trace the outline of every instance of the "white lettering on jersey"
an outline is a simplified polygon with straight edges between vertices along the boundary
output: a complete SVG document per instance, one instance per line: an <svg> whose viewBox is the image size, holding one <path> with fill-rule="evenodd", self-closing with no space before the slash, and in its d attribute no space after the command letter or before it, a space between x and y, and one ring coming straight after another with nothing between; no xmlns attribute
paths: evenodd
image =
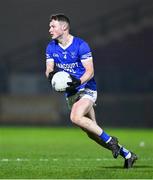
<svg viewBox="0 0 153 180"><path fill-rule="evenodd" d="M59 54L55 53L53 53L53 57L59 57Z"/></svg>
<svg viewBox="0 0 153 180"><path fill-rule="evenodd" d="M78 62L76 62L74 63L64 64L60 63L56 63L56 66L66 71L73 72L71 73L76 73L74 69L74 68L78 67Z"/></svg>

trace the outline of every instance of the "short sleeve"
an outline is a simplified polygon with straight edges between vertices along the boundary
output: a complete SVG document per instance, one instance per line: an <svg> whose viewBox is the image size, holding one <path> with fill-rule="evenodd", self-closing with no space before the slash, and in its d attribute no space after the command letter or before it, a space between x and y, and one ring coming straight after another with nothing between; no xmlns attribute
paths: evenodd
<svg viewBox="0 0 153 180"><path fill-rule="evenodd" d="M92 57L92 54L89 46L86 42L82 42L79 49L80 60L83 61L88 59Z"/></svg>
<svg viewBox="0 0 153 180"><path fill-rule="evenodd" d="M50 44L49 44L46 49L46 62L54 61L51 50L51 48Z"/></svg>

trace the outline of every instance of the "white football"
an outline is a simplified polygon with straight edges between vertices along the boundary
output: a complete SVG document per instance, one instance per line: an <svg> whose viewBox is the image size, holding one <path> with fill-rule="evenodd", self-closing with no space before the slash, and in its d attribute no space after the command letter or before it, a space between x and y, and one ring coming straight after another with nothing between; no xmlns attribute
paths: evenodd
<svg viewBox="0 0 153 180"><path fill-rule="evenodd" d="M66 72L65 71L61 71L56 73L55 73L52 79L52 83L51 81L52 85L53 89L54 89L59 92L64 92L68 86L67 84L68 82L72 82L71 76Z"/></svg>

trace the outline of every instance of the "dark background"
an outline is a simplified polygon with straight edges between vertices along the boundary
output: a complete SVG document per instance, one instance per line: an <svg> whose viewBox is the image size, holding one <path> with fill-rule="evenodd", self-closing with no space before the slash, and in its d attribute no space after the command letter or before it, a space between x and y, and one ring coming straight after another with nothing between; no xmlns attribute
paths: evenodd
<svg viewBox="0 0 153 180"><path fill-rule="evenodd" d="M6 0L2 0L0 7L0 89L0 125L70 125L69 119L69 115L63 95L52 91L45 77L45 49L50 39L48 31L49 29L49 18L51 14L58 13L63 13L70 17L71 21L71 33L82 38L88 42L93 52L95 68L95 76L98 86L98 98L96 110L98 122L106 126L143 127L153 127L153 60L153 1L147 0L91 0L58 0L54 1L50 0Z"/></svg>

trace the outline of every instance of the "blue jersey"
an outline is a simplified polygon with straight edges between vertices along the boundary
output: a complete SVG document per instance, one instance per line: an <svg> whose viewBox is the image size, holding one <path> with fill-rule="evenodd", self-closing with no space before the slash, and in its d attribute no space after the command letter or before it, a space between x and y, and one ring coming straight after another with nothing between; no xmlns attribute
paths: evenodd
<svg viewBox="0 0 153 180"><path fill-rule="evenodd" d="M48 45L46 49L46 61L54 61L55 64L59 71L65 71L77 78L79 78L85 73L85 69L82 63L82 62L87 60L88 58L92 57L92 54L90 48L87 43L83 40L77 37L73 37L73 39L71 43L65 48L60 45L56 40L52 40ZM96 83L94 79L94 77L87 82L81 85L76 89L80 90L86 88L88 88L92 90L96 90Z"/></svg>

